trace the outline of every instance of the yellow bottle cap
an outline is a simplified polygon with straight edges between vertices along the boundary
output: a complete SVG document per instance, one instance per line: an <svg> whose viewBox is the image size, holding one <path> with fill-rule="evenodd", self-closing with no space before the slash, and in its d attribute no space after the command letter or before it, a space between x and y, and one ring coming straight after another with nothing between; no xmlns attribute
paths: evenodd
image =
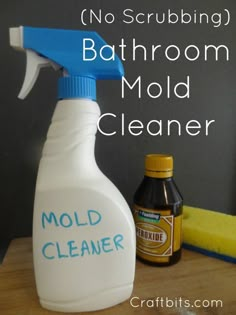
<svg viewBox="0 0 236 315"><path fill-rule="evenodd" d="M173 175L173 158L171 155L163 154L150 154L145 156L145 175L150 177L159 178L165 178L172 177Z"/></svg>

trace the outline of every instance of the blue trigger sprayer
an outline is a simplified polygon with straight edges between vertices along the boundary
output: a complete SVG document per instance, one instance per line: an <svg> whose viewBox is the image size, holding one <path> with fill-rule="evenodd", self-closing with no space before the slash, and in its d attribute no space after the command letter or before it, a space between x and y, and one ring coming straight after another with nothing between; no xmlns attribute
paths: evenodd
<svg viewBox="0 0 236 315"><path fill-rule="evenodd" d="M98 310L112 306L129 298L132 292L135 268L135 228L131 212L123 196L108 178L101 172L96 163L94 155L95 138L100 110L96 100L96 79L120 79L124 73L122 64L118 56L111 57L111 50L104 40L95 32L86 31L22 27L10 28L10 43L12 47L26 52L27 58L25 79L18 98L25 99L36 81L41 68L51 66L56 70L61 68L64 76L59 78L58 91L58 101L47 136L39 167L35 194L33 228L33 257L37 290L41 305L46 309L65 312L77 312ZM85 47L86 42L90 44L90 49ZM98 52L103 49L103 58Z"/></svg>

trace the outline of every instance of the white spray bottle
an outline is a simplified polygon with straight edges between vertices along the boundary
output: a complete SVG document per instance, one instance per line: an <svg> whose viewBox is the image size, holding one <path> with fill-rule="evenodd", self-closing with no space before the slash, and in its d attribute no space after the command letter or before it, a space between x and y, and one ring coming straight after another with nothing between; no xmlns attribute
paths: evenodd
<svg viewBox="0 0 236 315"><path fill-rule="evenodd" d="M25 80L19 98L25 98L34 85L41 67L50 66L63 69L64 77L59 79L59 98L48 133L39 168L35 196L33 227L33 257L37 290L41 305L46 309L65 312L76 312L97 310L109 307L128 299L132 292L135 268L135 229L131 212L126 202L118 190L106 176L99 170L94 157L95 136L100 112L96 99L96 79L117 79L123 75L122 63L116 55L111 59L111 49L97 33L92 32L26 27L10 28L10 43L14 48L25 50L27 55L27 64ZM90 44L90 48L85 48L85 43ZM98 54L103 50L103 56Z"/></svg>

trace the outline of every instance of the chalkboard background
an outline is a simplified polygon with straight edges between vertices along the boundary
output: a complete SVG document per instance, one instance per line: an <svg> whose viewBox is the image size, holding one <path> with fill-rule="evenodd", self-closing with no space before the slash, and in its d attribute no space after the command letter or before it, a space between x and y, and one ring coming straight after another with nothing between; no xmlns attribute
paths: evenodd
<svg viewBox="0 0 236 315"><path fill-rule="evenodd" d="M111 44L118 45L122 37L130 41L135 36L137 43L148 46L152 44L161 44L165 46L174 44L181 48L192 44L201 47L206 44L225 45L230 48L230 59L227 63L223 58L217 62L212 59L206 62L201 58L193 63L181 58L174 63L162 58L154 62L142 60L141 54L135 63L129 59L124 64L127 78L131 81L141 74L145 85L154 81L163 83L169 74L177 81L185 80L188 74L191 78L191 99L183 99L173 98L169 100L164 96L155 100L144 94L139 100L134 91L128 91L125 99L121 99L121 84L117 81L108 81L98 82L98 102L103 113L110 112L117 114L125 113L126 120L141 119L144 123L154 119L177 119L183 124L192 119L196 119L202 122L207 119L216 121L208 136L202 135L191 137L187 135L154 137L144 134L137 137L128 134L122 137L118 134L109 138L98 133L96 145L96 157L98 165L107 176L114 182L131 205L133 195L143 176L144 154L161 152L173 154L175 159L175 178L184 196L185 204L206 208L227 213L236 214L236 157L236 127L235 58L236 2L228 0L222 1L213 0L157 1L153 0L143 1L139 0L115 1L40 0L0 1L0 62L1 66L0 87L0 126L1 130L0 173L1 200L0 223L0 240L5 240L20 236L31 235L34 192L38 165L43 145L56 102L58 74L49 69L42 71L34 88L27 98L23 101L17 99L17 95L22 85L25 71L25 55L12 49L9 45L8 27L26 25L30 26L96 30ZM131 8L138 12L165 12L169 9L179 12L180 8L191 12L195 10L211 14L227 8L231 14L231 23L227 26L215 27L211 24L195 24L181 25L133 24L127 25L121 22L121 13L126 8ZM113 12L118 19L111 25L95 23L86 27L81 24L80 13L83 8L102 9L104 13ZM120 121L116 120L106 120L106 128L119 128Z"/></svg>

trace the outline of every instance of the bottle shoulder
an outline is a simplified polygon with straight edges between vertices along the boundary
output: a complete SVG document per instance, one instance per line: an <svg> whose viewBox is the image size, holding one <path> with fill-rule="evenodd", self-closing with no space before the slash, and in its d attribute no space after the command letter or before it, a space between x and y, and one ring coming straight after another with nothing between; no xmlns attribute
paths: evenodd
<svg viewBox="0 0 236 315"><path fill-rule="evenodd" d="M173 178L161 179L153 178L145 176L143 180L137 190L134 197L134 203L138 204L138 205L143 207L156 209L157 208L164 209L168 209L169 206L182 205L183 201L183 198Z"/></svg>
<svg viewBox="0 0 236 315"><path fill-rule="evenodd" d="M51 176L50 177L46 174L41 174L41 172L38 173L36 188L36 194L41 192L49 194L53 192L60 194L63 192L70 192L76 195L85 193L89 195L93 198L97 195L102 196L106 199L109 199L115 203L119 203L128 208L128 206L124 198L117 187L113 183L106 175L102 173L100 169L96 167L97 168L91 169L91 173L85 173L73 172L75 173L66 172L62 175L57 177Z"/></svg>

